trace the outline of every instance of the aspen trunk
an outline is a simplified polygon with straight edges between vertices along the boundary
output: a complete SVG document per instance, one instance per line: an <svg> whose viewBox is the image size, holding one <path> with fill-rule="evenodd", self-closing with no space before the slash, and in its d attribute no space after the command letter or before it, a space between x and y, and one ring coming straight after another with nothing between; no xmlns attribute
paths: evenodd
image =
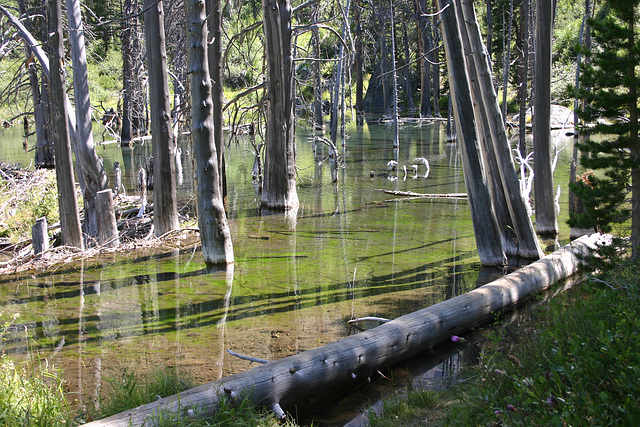
<svg viewBox="0 0 640 427"><path fill-rule="evenodd" d="M601 234L583 237L526 267L472 291L390 321L380 326L320 347L261 365L249 370L196 387L192 389L86 425L107 427L153 425L152 416L162 411L177 412L185 416L190 412L199 411L203 416L217 411L221 399L226 398L237 401L247 396L254 405L270 407L282 415L282 407L288 408L334 388L354 386L368 379L373 373L434 347L483 323L495 319L496 313L528 298L576 272L584 255L594 248L597 242L604 240Z"/></svg>

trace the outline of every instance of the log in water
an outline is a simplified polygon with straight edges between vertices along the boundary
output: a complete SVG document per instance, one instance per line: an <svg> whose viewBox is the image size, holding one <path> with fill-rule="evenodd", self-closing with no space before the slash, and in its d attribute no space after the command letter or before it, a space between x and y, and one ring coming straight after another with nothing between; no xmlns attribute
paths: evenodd
<svg viewBox="0 0 640 427"><path fill-rule="evenodd" d="M186 416L195 413L206 415L214 412L224 397L234 400L248 397L254 404L272 408L276 414L282 414L282 409L306 400L336 386L354 384L367 379L373 372L408 358L450 339L452 335L459 335L471 328L494 318L496 313L517 303L575 273L581 263L581 256L593 250L597 244L606 244L609 237L597 234L580 238L549 255L511 274L464 294L398 318L372 329L323 346L259 366L197 387L189 390L86 425L91 426L128 426L153 425L153 415L163 411L179 412Z"/></svg>

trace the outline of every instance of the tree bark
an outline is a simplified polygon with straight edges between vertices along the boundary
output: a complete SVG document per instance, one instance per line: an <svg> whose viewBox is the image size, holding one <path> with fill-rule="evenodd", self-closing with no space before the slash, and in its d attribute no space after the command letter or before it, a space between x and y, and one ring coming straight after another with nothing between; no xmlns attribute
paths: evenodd
<svg viewBox="0 0 640 427"><path fill-rule="evenodd" d="M104 427L152 425L152 417L164 411L177 413L184 417L196 409L204 416L214 414L224 398L238 403L244 398L248 398L252 404L270 408L280 413L282 407L289 408L332 389L355 386L366 380L376 371L392 365L450 340L453 335L460 335L472 328L495 318L496 314L576 273L585 255L595 249L597 240L603 241L601 234L579 239L536 262L504 277L464 294L392 320L374 328L346 338L229 376L86 425L88 427Z"/></svg>
<svg viewBox="0 0 640 427"><path fill-rule="evenodd" d="M267 93L268 99L264 186L262 197L262 206L269 209L286 210L297 210L299 203L296 186L295 153L294 86L294 69L292 48L291 19L291 4L289 0L262 0L267 70Z"/></svg>
<svg viewBox="0 0 640 427"><path fill-rule="evenodd" d="M425 118L432 117L431 102L431 65L429 61L430 55L429 51L432 49L431 31L430 27L432 18L425 15L428 13L426 0L414 0L416 4L416 18L419 36L420 66L421 86L420 117Z"/></svg>
<svg viewBox="0 0 640 427"><path fill-rule="evenodd" d="M511 59L511 46L512 34L513 12L513 0L509 0L509 15L507 32L507 36L505 41L506 47L504 54L503 75L503 83L502 94L503 100L502 111L502 115L504 123L506 124L507 116L507 105L508 103L507 98L509 78L509 67Z"/></svg>
<svg viewBox="0 0 640 427"><path fill-rule="evenodd" d="M151 131L153 140L154 176L154 209L154 231L156 236L160 236L171 230L179 228L177 209L175 161L175 153L176 149L171 120L170 94L168 85L163 6L163 1L155 3L151 0L145 0L145 31L149 75L151 126Z"/></svg>
<svg viewBox="0 0 640 427"><path fill-rule="evenodd" d="M224 151L223 118L223 107L224 103L223 98L222 48L222 4L221 0L206 0L206 9L209 16L207 20L207 24L209 32L208 57L209 68L211 83L211 90L213 106L214 138L218 160L221 194L223 202L226 200L227 193L226 178L226 172Z"/></svg>
<svg viewBox="0 0 640 427"><path fill-rule="evenodd" d="M558 235L558 228L554 198L554 188L553 173L551 166L550 108L551 104L550 88L551 84L551 68L553 17L553 0L537 0L535 40L534 106L533 127L534 160L535 168L534 179L536 230L539 235Z"/></svg>
<svg viewBox="0 0 640 427"><path fill-rule="evenodd" d="M313 57L317 60L312 63L312 69L314 82L313 89L313 111L314 127L316 131L324 132L324 120L322 106L322 94L323 90L321 69L320 64L320 36L318 28L313 28L311 36L311 40L313 52ZM318 22L319 4L315 3L311 5L312 23ZM356 94L356 109L362 108L362 80L360 80L360 104L358 104L358 97ZM360 70L360 79L362 79L362 70ZM357 54L356 55L356 64L358 63ZM359 25L359 20L357 20L357 25Z"/></svg>
<svg viewBox="0 0 640 427"><path fill-rule="evenodd" d="M207 13L204 2L200 0L186 0L185 4L188 41L188 68L190 75L191 99L191 129L197 186L196 191L198 210L198 221L204 259L207 265L234 263L233 246L222 199L217 152L214 137L211 89L208 60L206 17Z"/></svg>
<svg viewBox="0 0 640 427"><path fill-rule="evenodd" d="M473 104L469 88L469 79L465 62L459 26L456 17L455 7L451 0L437 0L440 17L440 23L447 61L447 66L457 128L463 162L464 175L478 251L482 265L506 265L506 257L502 249L501 237L496 221L495 213L492 205L485 171L480 156L476 120L473 109Z"/></svg>
<svg viewBox="0 0 640 427"><path fill-rule="evenodd" d="M103 246L107 247L116 248L120 245L119 236L115 214L115 208L113 198L113 194L111 189L106 189L98 192L96 198L97 209L96 209L99 225L98 243Z"/></svg>
<svg viewBox="0 0 640 427"><path fill-rule="evenodd" d="M35 148L34 163L37 168L50 168L54 166L54 156L51 144L49 132L49 108L47 92L48 88L43 78L41 87L36 64L30 63L27 65L33 104L33 114L35 123L36 143ZM41 28L35 29L31 27L31 20L27 15L28 10L24 0L18 0L19 9L24 21L26 30L33 34L37 31L42 34L46 29ZM28 44L25 50L27 60L31 53ZM32 11L38 15L39 11ZM37 43L42 43L38 40Z"/></svg>
<svg viewBox="0 0 640 427"><path fill-rule="evenodd" d="M526 137L526 124L529 77L529 62L530 40L530 0L523 0L521 6L520 34L521 42L521 59L518 76L519 121L519 141L518 148L523 158L527 156Z"/></svg>
<svg viewBox="0 0 640 427"><path fill-rule="evenodd" d="M32 227L32 245L34 254L37 255L48 250L49 248L49 238L47 228L48 230L46 217L42 217L37 219L35 223Z"/></svg>
<svg viewBox="0 0 640 427"><path fill-rule="evenodd" d="M363 34L362 29L360 7L359 0L355 0L354 12L355 28L355 55L356 81L356 111L362 115L364 112L363 82L364 78L363 49Z"/></svg>
<svg viewBox="0 0 640 427"><path fill-rule="evenodd" d="M51 70L50 77L50 85L52 105L52 125L55 154L56 174L61 230L63 244L83 249L84 247L76 193L69 130L67 96L65 84L66 74L63 60L64 56L61 0L48 0L49 38L51 53L49 61Z"/></svg>
<svg viewBox="0 0 640 427"><path fill-rule="evenodd" d="M96 193L107 188L107 181L102 161L96 154L93 141L92 128L91 106L89 97L87 63L82 21L79 0L66 0L70 32L70 41L73 63L74 96L76 104L76 153L77 162L81 165L82 175L80 182L84 197L85 226L85 234L90 237L97 237L99 228L96 212Z"/></svg>
<svg viewBox="0 0 640 427"><path fill-rule="evenodd" d="M122 52L123 78L123 87L122 92L123 96L122 113L121 141L121 145L126 147L130 145L132 137L131 126L131 103L132 81L132 30L128 19L123 21L121 34ZM123 9L123 15L130 16L133 14L133 5L132 0L124 0Z"/></svg>
<svg viewBox="0 0 640 427"><path fill-rule="evenodd" d="M515 255L527 258L538 259L544 255L526 210L526 206L521 193L516 170L511 155L511 150L494 88L490 70L489 58L483 44L478 23L472 1L467 0L459 0L465 24L465 33L468 37L470 44L470 52L475 70L470 71L478 81L480 96L475 101L486 116L491 144L487 148L485 158L490 160L495 158L495 162L488 163L494 167L490 171L490 176L498 176L497 189L502 195L503 201L495 198L494 207L499 203L505 203L510 217L509 223L513 226L512 230L503 229L503 234L510 235L515 230L517 249ZM506 224L500 224L506 228Z"/></svg>

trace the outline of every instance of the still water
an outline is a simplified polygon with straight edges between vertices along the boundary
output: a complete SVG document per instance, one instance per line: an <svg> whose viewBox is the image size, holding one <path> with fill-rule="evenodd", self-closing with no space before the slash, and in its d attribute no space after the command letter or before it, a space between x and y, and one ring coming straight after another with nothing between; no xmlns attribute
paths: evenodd
<svg viewBox="0 0 640 427"><path fill-rule="evenodd" d="M170 365L202 382L250 368L250 363L227 354L226 349L271 361L333 341L357 332L346 324L349 319L367 316L394 318L473 289L503 272L480 268L467 201L463 199L396 198L378 190L382 189L431 193L464 193L465 189L458 145L447 142L441 123L404 123L400 130L399 164L410 168L405 180L401 168L398 179L388 174L387 162L394 157L392 125L374 123L349 128L343 162L338 169L337 183L332 182L327 148L321 145L315 155L312 149L312 132L301 127L297 131L300 208L296 218L260 214L259 199L250 177L254 159L248 139L232 143L227 150L228 211L236 258L235 266L226 270L206 268L196 242L186 242L182 250L142 250L109 255L64 266L40 275L0 277L0 314L5 322L18 315L0 346L9 357L20 359L36 355L60 367L77 404L91 406L102 381L124 369L143 370ZM137 171L152 150L149 143L125 149L109 143L95 147L109 171L116 160L121 163L127 194L136 194ZM572 139L560 136L555 142L562 150L555 178L561 186L560 243L568 241L566 184ZM0 130L0 161L29 165L34 154L23 152L21 129ZM182 205L192 202L192 172L188 138L179 143L183 154L178 186ZM431 168L428 178L414 177L410 167L413 158L426 157Z"/></svg>

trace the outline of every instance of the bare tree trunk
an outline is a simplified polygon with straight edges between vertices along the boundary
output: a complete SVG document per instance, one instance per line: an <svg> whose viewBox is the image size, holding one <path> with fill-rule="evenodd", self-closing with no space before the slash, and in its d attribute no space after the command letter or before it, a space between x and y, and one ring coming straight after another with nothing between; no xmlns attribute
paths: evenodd
<svg viewBox="0 0 640 427"><path fill-rule="evenodd" d="M558 228L554 198L554 188L553 173L551 166L550 108L551 104L550 86L551 82L551 65L553 21L553 0L537 0L535 45L534 102L534 120L533 124L535 173L534 178L535 200L536 232L542 235L558 235Z"/></svg>
<svg viewBox="0 0 640 427"><path fill-rule="evenodd" d="M392 109L388 99L390 99L389 92L389 83L388 74L389 70L388 61L388 56L385 33L386 21L386 13L384 9L380 11L379 18L379 40L381 60L380 62L381 72L380 76L382 85L384 112L384 118L387 119L392 118Z"/></svg>
<svg viewBox="0 0 640 427"><path fill-rule="evenodd" d="M462 33L468 37L470 44L470 53L473 57L473 64L476 70L470 70L470 74L474 75L480 90L480 97L475 99L476 104L485 116L489 129L489 139L492 143L487 148L485 158L496 160L488 173L492 176L498 176L502 187L498 189L502 195L503 200L494 201L494 207L505 202L513 229L509 231L508 235L515 230L517 250L515 254L522 257L538 259L544 255L536 236L520 190L517 174L512 160L510 147L493 84L488 56L483 44L478 23L471 0L456 0L460 2L466 32Z"/></svg>
<svg viewBox="0 0 640 427"><path fill-rule="evenodd" d="M49 168L54 167L54 154L51 145L49 130L49 107L47 92L48 88L43 78L41 87L36 65L33 62L28 65L28 71L34 110L33 111L36 135L36 145L34 162L36 167ZM37 31L40 35L47 30L42 28L35 29L30 25L31 21L27 16L28 10L24 0L19 0L18 3L20 13L24 19L23 19L26 30L35 35ZM32 55L27 45L25 51L28 59ZM39 11L34 11L31 13L39 13Z"/></svg>
<svg viewBox="0 0 640 427"><path fill-rule="evenodd" d="M319 60L320 58L320 36L318 28L314 28L312 31L311 40L313 52L313 56L316 60L312 65L314 83L313 90L314 97L313 104L313 109L314 127L316 131L324 132L324 120L322 106L322 93L323 91L321 69ZM315 2L311 7L312 18L311 19L313 23L318 22L319 4ZM360 107L362 107L362 81L360 81L361 86L360 89ZM362 74L360 74L360 78L362 78Z"/></svg>
<svg viewBox="0 0 640 427"><path fill-rule="evenodd" d="M268 97L264 189L262 195L262 206L269 209L290 210L297 210L299 204L296 186L295 158L294 81L294 69L291 38L291 4L289 0L263 0L263 12L267 69L267 91Z"/></svg>
<svg viewBox="0 0 640 427"><path fill-rule="evenodd" d="M521 6L520 32L522 45L521 50L521 61L518 76L518 82L519 86L518 90L519 106L519 142L518 147L522 157L525 158L527 153L526 142L526 122L528 94L529 72L530 30L530 0L523 0Z"/></svg>
<svg viewBox="0 0 640 427"><path fill-rule="evenodd" d="M364 113L363 82L364 67L363 60L363 37L359 1L355 0L354 17L356 30L355 45L355 57L356 79L356 111L360 114Z"/></svg>
<svg viewBox="0 0 640 427"><path fill-rule="evenodd" d="M433 115L438 118L441 117L439 105L440 93L440 51L439 44L437 27L433 24L432 37L431 35L433 46L433 52L431 52L432 70L432 88L431 90L433 98Z"/></svg>
<svg viewBox="0 0 640 427"><path fill-rule="evenodd" d="M74 96L76 104L76 155L77 161L82 167L82 176L81 185L84 184L83 192L84 198L85 226L85 234L90 237L97 237L99 228L96 212L96 193L107 188L107 181L102 161L95 152L92 133L91 108L88 85L87 62L80 5L78 0L66 0L70 32L70 41L73 63Z"/></svg>
<svg viewBox="0 0 640 427"><path fill-rule="evenodd" d="M82 249L84 248L74 177L68 119L69 112L65 101L67 97L65 84L66 74L63 60L64 56L61 0L47 0L49 24L50 62L50 85L52 104L52 125L55 154L56 174L60 220L63 244L72 246Z"/></svg>
<svg viewBox="0 0 640 427"><path fill-rule="evenodd" d="M491 65L492 63L493 35L493 23L492 4L492 0L486 0L486 15L487 35L486 34L487 41L486 43L488 58Z"/></svg>
<svg viewBox="0 0 640 427"><path fill-rule="evenodd" d="M392 99L393 117L394 131L393 144L394 148L399 148L398 116L399 114L398 109L397 73L396 64L396 55L395 32L395 9L393 4L393 0L390 0L390 13L391 35L391 44L392 90Z"/></svg>
<svg viewBox="0 0 640 427"><path fill-rule="evenodd" d="M223 89L222 81L223 77L222 70L222 7L221 0L206 0L206 8L209 15L207 22L209 32L208 59L212 90L214 130L214 139L216 147L220 177L221 193L224 202L227 194L224 148L223 119Z"/></svg>
<svg viewBox="0 0 640 427"><path fill-rule="evenodd" d="M332 107L330 127L330 137L333 144L337 147L337 137L338 111L342 111L342 99L341 95L344 82L344 46L341 42L338 48L338 60L334 72L333 82L334 82L332 98ZM348 19L348 15L350 7L350 1L348 0L344 9L346 16L343 17L342 32L341 30L342 39L345 40L346 36Z"/></svg>
<svg viewBox="0 0 640 427"><path fill-rule="evenodd" d="M131 104L132 82L132 36L132 29L129 24L129 20L124 20L122 24L121 38L122 46L123 78L123 88L122 93L123 97L122 112L121 145L125 147L130 145L132 137L131 126ZM132 0L124 0L122 15L129 16L133 14L133 7Z"/></svg>
<svg viewBox="0 0 640 427"><path fill-rule="evenodd" d="M409 46L409 38L407 28L407 24L405 20L402 21L403 31L403 41L405 61L405 68L404 72L405 88L407 107L408 112L413 114L416 109L413 98L414 92L413 88L413 84L411 74L411 58Z"/></svg>
<svg viewBox="0 0 640 427"><path fill-rule="evenodd" d="M451 0L437 0L437 8L442 11L440 17L441 32L444 44L455 115L463 162L464 175L479 256L483 265L506 265L506 257L502 249L501 239L490 197L486 174L480 158L476 121L469 86L469 79L465 62L459 26L456 17L455 7Z"/></svg>
<svg viewBox="0 0 640 427"><path fill-rule="evenodd" d="M211 89L207 51L207 28L205 21L207 14L204 2L200 0L186 0L185 4L188 41L188 48L191 95L191 128L197 185L196 190L198 209L198 221L204 259L208 265L234 263L234 258L232 241L222 200L218 161L214 137Z"/></svg>
<svg viewBox="0 0 640 427"><path fill-rule="evenodd" d="M506 124L507 116L507 99L509 76L509 67L511 59L511 48L512 34L513 12L513 0L509 0L509 16L508 23L507 36L505 41L506 47L504 55L503 74L503 90L502 94L503 96L502 115L504 123Z"/></svg>
<svg viewBox="0 0 640 427"><path fill-rule="evenodd" d="M431 17L425 16L428 12L426 0L414 0L414 7L416 11L416 20L418 31L419 50L420 54L419 66L421 83L420 118L432 117L431 104L431 65L429 61L429 52L432 47L431 34Z"/></svg>
<svg viewBox="0 0 640 427"><path fill-rule="evenodd" d="M160 236L171 230L178 228L175 164L175 145L171 120L170 94L168 85L164 22L163 1L154 4L152 0L145 0L145 27L146 45L149 77L151 116L151 129L153 141L154 175L154 182L158 184L154 186L154 231L156 236Z"/></svg>

